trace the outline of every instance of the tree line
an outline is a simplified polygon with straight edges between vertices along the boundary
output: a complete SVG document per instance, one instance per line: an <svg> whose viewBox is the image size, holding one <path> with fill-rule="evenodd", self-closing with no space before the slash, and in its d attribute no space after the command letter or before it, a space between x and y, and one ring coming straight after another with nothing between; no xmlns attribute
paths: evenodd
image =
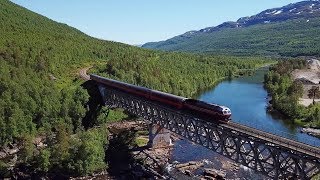
<svg viewBox="0 0 320 180"><path fill-rule="evenodd" d="M152 53L147 56L141 57L137 57L132 61L122 58L115 61L109 61L105 64L97 64L92 72L100 75L127 82L174 94L187 97L191 97L199 91L212 86L219 81L225 78L231 78L248 69L252 71L257 68L272 62L272 60L268 58L256 57L245 57L223 56L212 56L194 55L178 53L166 53L156 54Z"/></svg>

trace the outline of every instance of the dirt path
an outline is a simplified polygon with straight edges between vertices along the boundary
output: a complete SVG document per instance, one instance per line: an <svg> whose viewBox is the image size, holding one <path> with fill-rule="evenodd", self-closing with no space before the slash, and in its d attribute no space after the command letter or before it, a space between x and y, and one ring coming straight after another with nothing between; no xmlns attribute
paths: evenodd
<svg viewBox="0 0 320 180"><path fill-rule="evenodd" d="M91 68L93 67L91 66L92 67L88 67L81 69L80 68L79 75L82 79L88 81L86 80L90 80L90 77L87 73L87 71Z"/></svg>
<svg viewBox="0 0 320 180"><path fill-rule="evenodd" d="M307 107L308 106L313 103L313 100L311 99L304 98L300 98L299 101L300 104ZM318 102L316 103L320 102L320 99L315 99L315 102Z"/></svg>

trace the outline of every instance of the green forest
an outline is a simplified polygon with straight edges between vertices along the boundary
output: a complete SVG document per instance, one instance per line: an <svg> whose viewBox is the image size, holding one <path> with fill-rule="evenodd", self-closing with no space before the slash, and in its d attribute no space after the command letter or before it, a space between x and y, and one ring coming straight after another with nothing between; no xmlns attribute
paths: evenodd
<svg viewBox="0 0 320 180"><path fill-rule="evenodd" d="M108 147L108 132L106 126L106 122L120 120L127 116L115 110L107 118L99 112L89 116L90 106L89 101L92 100L83 82L77 75L79 69L84 67L93 66L92 72L128 82L176 94L190 97L199 90L213 85L220 79L236 75L241 72L256 68L275 61L267 58L218 56L208 56L174 53L167 53L143 49L119 43L95 39L67 25L55 22L45 17L39 15L6 0L1 0L0 5L0 101L0 152L9 147L18 147L17 159L13 170L23 171L27 179L36 176L48 174L65 177L84 175L104 169L108 166L105 160L105 152ZM10 177L13 172L8 165L12 157L0 158L0 177Z"/></svg>
<svg viewBox="0 0 320 180"><path fill-rule="evenodd" d="M281 56L319 56L320 48L319 30L320 26L320 18L303 18L272 23L264 24L259 24L242 28L226 28L209 33L205 33L189 37L188 35L181 35L165 41L145 44L143 47L153 49L169 51L176 51L211 54L246 55Z"/></svg>
<svg viewBox="0 0 320 180"><path fill-rule="evenodd" d="M306 61L301 59L299 60L291 60L281 61L277 64L272 67L269 72L265 76L265 86L271 95L272 99L271 103L273 108L274 108L291 119L292 121L301 125L318 128L320 127L320 104L313 104L308 107L304 107L298 103L299 98L301 98L303 94L303 87L301 81L295 81L292 79L291 72L295 69L300 69L307 68Z"/></svg>
<svg viewBox="0 0 320 180"><path fill-rule="evenodd" d="M261 66L275 62L268 58L254 57L215 56L194 55L177 53L151 53L146 56L137 58L133 61L127 61L126 59L120 58L115 61L109 61L105 64L95 66L93 73L96 73L103 76L125 81L129 83L136 84L158 90L171 93L182 96L191 97L201 90L211 87L220 80L238 75L248 70L252 71Z"/></svg>

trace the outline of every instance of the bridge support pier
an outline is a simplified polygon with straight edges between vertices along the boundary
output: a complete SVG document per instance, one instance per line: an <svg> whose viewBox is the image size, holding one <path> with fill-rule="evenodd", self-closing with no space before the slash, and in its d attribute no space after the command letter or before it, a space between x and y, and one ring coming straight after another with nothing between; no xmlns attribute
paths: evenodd
<svg viewBox="0 0 320 180"><path fill-rule="evenodd" d="M172 141L170 137L170 131L161 127L160 126L156 124L151 123L148 125L149 131L149 139L148 146L154 148L162 147L173 146Z"/></svg>

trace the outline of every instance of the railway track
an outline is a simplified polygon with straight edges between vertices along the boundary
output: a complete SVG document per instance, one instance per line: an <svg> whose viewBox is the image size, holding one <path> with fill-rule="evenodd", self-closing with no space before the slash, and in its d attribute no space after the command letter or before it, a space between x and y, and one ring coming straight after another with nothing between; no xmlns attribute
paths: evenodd
<svg viewBox="0 0 320 180"><path fill-rule="evenodd" d="M79 75L82 79L88 81L86 80L90 80L90 77L87 73L87 71L92 67L86 67L88 68L84 68L79 71Z"/></svg>
<svg viewBox="0 0 320 180"><path fill-rule="evenodd" d="M304 153L317 158L320 158L320 148L296 141L286 138L279 136L266 132L250 127L242 125L238 123L233 122L229 122L229 123L221 125L222 126L231 130L237 131L247 135L252 136L271 143L275 145L284 147L289 149L290 150L294 150L298 152Z"/></svg>

